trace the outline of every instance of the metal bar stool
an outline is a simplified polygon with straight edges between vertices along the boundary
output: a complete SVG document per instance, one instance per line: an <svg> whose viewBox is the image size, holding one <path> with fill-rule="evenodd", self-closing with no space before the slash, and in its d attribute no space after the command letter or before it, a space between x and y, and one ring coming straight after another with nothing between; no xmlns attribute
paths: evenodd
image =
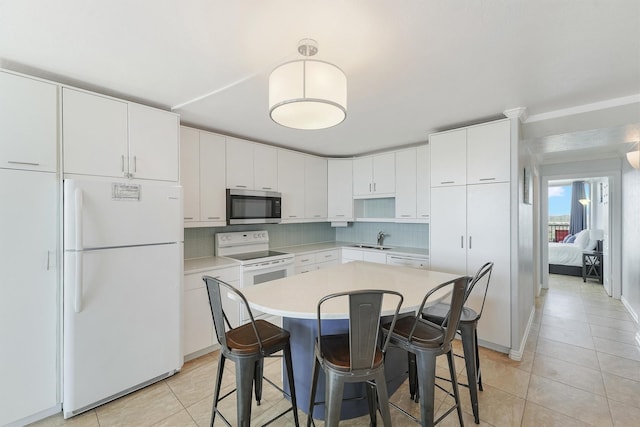
<svg viewBox="0 0 640 427"><path fill-rule="evenodd" d="M471 278L466 276L439 285L428 292L424 298L416 315L399 318L395 325L385 323L382 327L383 334L390 338L390 344L400 347L415 357L418 382L421 419L417 419L398 407L406 415L412 418L424 427L432 426L439 422L456 408L460 424L464 426L456 377L455 366L451 343L455 335L462 310L466 288ZM436 357L443 354L447 355L455 405L434 422L434 409ZM433 323L422 318L421 314L430 296L436 292L450 287L451 300L445 321L440 324Z"/></svg>
<svg viewBox="0 0 640 427"><path fill-rule="evenodd" d="M228 426L232 426L218 408L218 403L237 390L237 421L235 425L243 427L250 426L251 414L252 386L255 381L256 397L259 403L262 391L262 376L263 358L272 357L276 352L283 351L289 381L291 405L288 409L276 416L264 425L267 425L293 410L295 425L299 425L291 356L289 332L263 320L255 320L250 309L247 301L242 293L228 284L210 276L203 276L203 280L206 284L214 325L221 350L218 365L217 377L212 409L211 424L212 427L217 413ZM222 289L236 295L238 300L243 303L250 317L250 323L233 328L229 322L222 306ZM235 362L236 388L220 398L220 391L226 358ZM265 377L265 379L283 393L288 396L286 392Z"/></svg>
<svg viewBox="0 0 640 427"><path fill-rule="evenodd" d="M467 384L459 383L469 389L475 423L479 424L478 388L482 392L482 386L478 345L477 328L478 322L481 317L490 281L493 266L493 262L487 262L479 268L471 282L465 295L464 302L466 304L469 297L474 289L479 289L483 296L480 308L478 312L467 306L463 307L458 327L461 338L467 376ZM435 323L441 324L445 321L449 308L448 304L439 303L428 307L423 310L423 318ZM415 374L410 361L410 377ZM418 392L413 388L410 392L412 397ZM418 399L417 395L414 400Z"/></svg>
<svg viewBox="0 0 640 427"><path fill-rule="evenodd" d="M331 427L339 425L344 383L349 382L367 382L366 387L370 416L374 425L377 399L385 427L391 427L391 421L384 367L384 355L390 338L385 339L383 346L379 346L380 317L384 295L396 296L398 300L390 325L394 326L403 300L402 294L394 291L376 290L362 290L333 294L323 297L319 302L317 308L318 335L315 346L315 360L312 376L307 426L311 425L319 372L320 367L324 370L326 376L325 399L325 426ZM321 312L323 304L341 297L348 300L349 308L349 332L345 334L329 335L322 335L321 322Z"/></svg>

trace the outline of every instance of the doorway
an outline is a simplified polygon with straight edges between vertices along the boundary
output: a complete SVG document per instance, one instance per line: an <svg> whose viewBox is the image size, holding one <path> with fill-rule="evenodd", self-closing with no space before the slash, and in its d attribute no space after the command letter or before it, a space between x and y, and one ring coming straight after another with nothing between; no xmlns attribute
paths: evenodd
<svg viewBox="0 0 640 427"><path fill-rule="evenodd" d="M620 174L619 170L604 170L592 172L584 172L593 169L590 161L574 164L552 165L544 166L541 171L540 186L540 248L541 288L549 288L549 246L547 242L555 240L565 233L559 232L557 238L553 225L559 221L556 215L551 215L550 207L554 201L550 201L550 195L558 191L557 187L567 185L575 181L580 180L589 183L589 201L585 203L586 228L602 231L603 286L608 295L616 299L620 299L621 293L621 266L620 259L621 225Z"/></svg>

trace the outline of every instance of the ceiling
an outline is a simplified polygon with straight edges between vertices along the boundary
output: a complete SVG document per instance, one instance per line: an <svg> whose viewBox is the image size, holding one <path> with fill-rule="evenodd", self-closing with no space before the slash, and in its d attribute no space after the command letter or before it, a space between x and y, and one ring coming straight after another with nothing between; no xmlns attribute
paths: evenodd
<svg viewBox="0 0 640 427"><path fill-rule="evenodd" d="M204 129L327 156L347 156L426 141L431 132L500 117L505 108L526 107L530 116L640 94L640 2L636 0L480 0L476 1L414 0L310 0L234 1L212 0L114 0L101 2L81 0L0 0L0 66L168 109L210 93L214 94L177 110L183 122ZM306 37L316 39L320 47L316 58L334 63L344 71L348 80L348 116L343 123L325 130L306 131L283 128L270 120L268 112L268 79L270 71L281 62L298 58L297 41Z"/></svg>

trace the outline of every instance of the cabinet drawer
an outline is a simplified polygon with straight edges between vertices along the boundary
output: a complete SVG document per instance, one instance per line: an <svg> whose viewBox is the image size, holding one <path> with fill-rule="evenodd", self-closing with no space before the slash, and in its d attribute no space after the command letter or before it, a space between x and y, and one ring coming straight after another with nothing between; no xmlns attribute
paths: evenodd
<svg viewBox="0 0 640 427"><path fill-rule="evenodd" d="M295 258L295 267L305 266L316 263L316 256L315 252L310 254L296 255Z"/></svg>
<svg viewBox="0 0 640 427"><path fill-rule="evenodd" d="M332 250L328 251L320 252L316 254L316 261L317 263L321 263L338 260L340 259L340 251L341 250L337 249L336 250Z"/></svg>
<svg viewBox="0 0 640 427"><path fill-rule="evenodd" d="M296 276L298 274L306 273L317 270L318 268L319 267L315 264L311 264L311 265L300 266L295 268L295 272Z"/></svg>
<svg viewBox="0 0 640 427"><path fill-rule="evenodd" d="M341 263L339 259L336 259L332 260L316 264L317 268L317 269L321 269L329 267L340 264Z"/></svg>

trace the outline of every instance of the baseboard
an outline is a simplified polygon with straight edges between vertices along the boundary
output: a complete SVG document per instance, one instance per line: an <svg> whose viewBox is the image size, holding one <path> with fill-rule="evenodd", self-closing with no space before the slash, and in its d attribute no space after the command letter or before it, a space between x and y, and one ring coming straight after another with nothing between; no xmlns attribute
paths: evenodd
<svg viewBox="0 0 640 427"><path fill-rule="evenodd" d="M509 358L516 361L520 361L524 355L524 351L528 337L530 332L534 317L535 313L535 305L531 310L527 325L521 341L518 350L511 349L509 353Z"/></svg>
<svg viewBox="0 0 640 427"><path fill-rule="evenodd" d="M623 295L620 299L623 304L629 313L632 317L636 324L640 323L639 316L632 307Z"/></svg>
<svg viewBox="0 0 640 427"><path fill-rule="evenodd" d="M21 427L44 419L61 412L62 408L61 404L58 404L53 407L46 410L44 410L32 415L5 425L4 427Z"/></svg>
<svg viewBox="0 0 640 427"><path fill-rule="evenodd" d="M187 362L212 352L221 348L220 344L217 343L213 345L197 351L184 356L184 362Z"/></svg>

